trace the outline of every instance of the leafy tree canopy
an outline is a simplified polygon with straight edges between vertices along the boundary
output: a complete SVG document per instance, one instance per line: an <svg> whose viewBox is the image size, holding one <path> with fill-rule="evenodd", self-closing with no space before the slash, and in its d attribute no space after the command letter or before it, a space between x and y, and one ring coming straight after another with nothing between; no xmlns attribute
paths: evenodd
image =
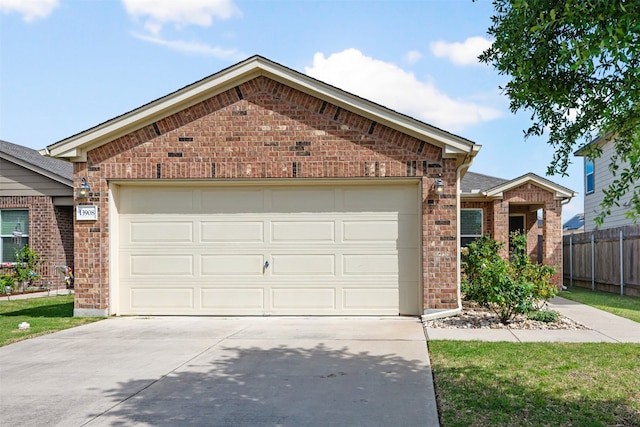
<svg viewBox="0 0 640 427"><path fill-rule="evenodd" d="M636 219L640 218L640 35L640 0L493 0L494 14L488 33L496 40L480 57L481 62L493 65L501 74L509 75L511 79L503 89L509 98L512 112L520 110L531 112L532 126L525 131L525 137L548 135L548 143L556 150L547 171L549 175L559 174L564 177L573 152L582 145L588 158L598 158L601 153L597 143L586 145L600 136L614 141L615 154L609 166L615 177L614 181L604 192L604 200L596 221L599 225L625 194L631 194L631 206L626 215Z"/></svg>

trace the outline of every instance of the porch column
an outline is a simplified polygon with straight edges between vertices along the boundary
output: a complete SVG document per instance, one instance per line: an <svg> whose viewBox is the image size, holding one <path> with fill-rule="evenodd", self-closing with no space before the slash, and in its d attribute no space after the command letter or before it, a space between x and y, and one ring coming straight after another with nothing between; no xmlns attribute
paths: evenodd
<svg viewBox="0 0 640 427"><path fill-rule="evenodd" d="M502 200L493 200L493 239L499 242L506 242L500 253L501 257L506 259L508 255L509 227L509 203Z"/></svg>
<svg viewBox="0 0 640 427"><path fill-rule="evenodd" d="M561 286L563 274L562 267L562 224L561 220L562 210L561 201L557 200L552 200L545 202L543 213L543 264L557 267L556 274L550 279L551 283L559 288Z"/></svg>

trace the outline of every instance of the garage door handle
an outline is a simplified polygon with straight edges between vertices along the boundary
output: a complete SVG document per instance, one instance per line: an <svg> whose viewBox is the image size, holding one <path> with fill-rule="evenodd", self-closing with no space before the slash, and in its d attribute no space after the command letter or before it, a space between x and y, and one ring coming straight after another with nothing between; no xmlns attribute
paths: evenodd
<svg viewBox="0 0 640 427"><path fill-rule="evenodd" d="M265 270L268 269L270 264L268 260L266 260L264 266Z"/></svg>

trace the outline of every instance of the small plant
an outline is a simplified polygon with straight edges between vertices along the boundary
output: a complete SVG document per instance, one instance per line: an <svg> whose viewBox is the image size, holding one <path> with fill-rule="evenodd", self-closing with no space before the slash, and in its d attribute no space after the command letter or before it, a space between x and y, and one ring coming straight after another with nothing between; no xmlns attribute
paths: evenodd
<svg viewBox="0 0 640 427"><path fill-rule="evenodd" d="M526 236L514 232L511 237L514 247L514 251L511 262L500 257L500 252L505 244L492 239L488 236L484 236L469 245L462 287L464 299L474 301L496 313L502 323L507 324L516 314L524 314L537 310L542 302L554 297L558 290L548 282L556 269L552 267L533 264L526 252Z"/></svg>
<svg viewBox="0 0 640 427"><path fill-rule="evenodd" d="M13 277L15 282L22 283L23 291L25 290L25 286L31 287L34 281L38 280L40 278L38 271L40 263L40 256L26 244L19 249L15 253L16 262L14 266L14 273Z"/></svg>
<svg viewBox="0 0 640 427"><path fill-rule="evenodd" d="M12 291L15 285L15 282L12 276L8 274L5 274L0 276L0 294L5 294L9 291Z"/></svg>
<svg viewBox="0 0 640 427"><path fill-rule="evenodd" d="M538 321L546 323L552 323L558 320L560 315L558 311L543 309L535 310L527 314L527 317L531 320Z"/></svg>

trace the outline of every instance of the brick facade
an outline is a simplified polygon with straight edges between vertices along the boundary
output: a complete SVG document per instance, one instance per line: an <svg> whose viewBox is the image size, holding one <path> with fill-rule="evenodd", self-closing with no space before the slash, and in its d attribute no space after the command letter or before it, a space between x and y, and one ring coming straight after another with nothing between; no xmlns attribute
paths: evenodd
<svg viewBox="0 0 640 427"><path fill-rule="evenodd" d="M35 284L39 286L51 281L51 288L65 288L64 277L56 271L56 266L73 265L73 242L71 236L73 236L73 208L69 206L54 206L51 197L45 196L17 196L13 197L0 197L0 209L24 209L29 211L29 246L41 256L40 273L41 277Z"/></svg>
<svg viewBox="0 0 640 427"><path fill-rule="evenodd" d="M109 218L108 183L112 180L152 180L163 181L193 179L221 182L228 179L283 180L302 180L332 178L366 178L380 181L399 177L419 180L422 190L422 249L424 310L457 308L457 214L456 159L444 158L441 148L331 104L268 78L261 76L118 138L87 153L87 162L74 163L75 187L84 176L93 189L89 200L79 202L99 206L99 221L75 223L75 307L81 310L108 310L109 292L109 231ZM433 183L439 176L445 183L445 193L439 196L432 194Z"/></svg>
<svg viewBox="0 0 640 427"><path fill-rule="evenodd" d="M527 251L535 263L537 261L538 245L538 236L542 233L542 264L557 266L557 274L552 277L552 283L559 287L561 283L562 271L562 230L561 217L562 211L561 200L556 199L554 192L530 183L526 183L504 192L501 198L484 202L476 201L461 201L461 208L482 208L484 213L484 232L489 234L495 240L507 242L509 238L509 215L520 214L525 215L525 231L527 235ZM538 226L537 211L539 207L543 212L542 231ZM509 254L506 244L501 255L506 258Z"/></svg>

